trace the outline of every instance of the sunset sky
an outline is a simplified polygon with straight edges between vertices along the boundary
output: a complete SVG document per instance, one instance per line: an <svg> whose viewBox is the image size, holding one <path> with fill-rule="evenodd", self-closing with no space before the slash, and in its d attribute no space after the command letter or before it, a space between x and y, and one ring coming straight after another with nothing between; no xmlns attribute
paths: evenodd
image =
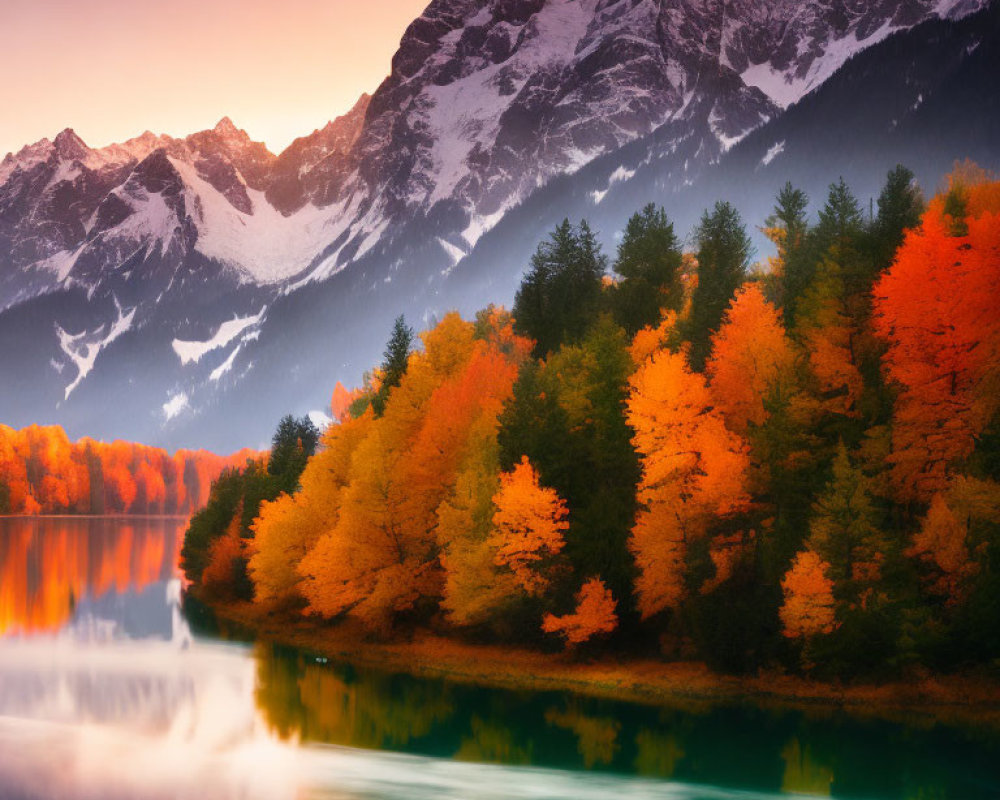
<svg viewBox="0 0 1000 800"><path fill-rule="evenodd" d="M224 114L277 153L297 136L307 134L349 109L363 91L372 91L388 73L391 57L407 24L420 13L430 0L111 0L3 0L0 21L0 156L71 126L91 146L100 146L141 134L145 129L177 136L212 127Z"/></svg>

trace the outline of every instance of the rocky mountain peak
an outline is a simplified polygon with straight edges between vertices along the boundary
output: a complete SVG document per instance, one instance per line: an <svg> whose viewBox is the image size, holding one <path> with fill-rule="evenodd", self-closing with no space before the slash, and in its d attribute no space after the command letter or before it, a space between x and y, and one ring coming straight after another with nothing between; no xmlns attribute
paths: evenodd
<svg viewBox="0 0 1000 800"><path fill-rule="evenodd" d="M91 151L82 139L70 128L66 128L57 135L53 141L54 149L59 158L71 161L74 160L81 160L87 157Z"/></svg>
<svg viewBox="0 0 1000 800"><path fill-rule="evenodd" d="M213 128L213 132L225 138L249 138L245 131L239 130L228 116L223 116Z"/></svg>

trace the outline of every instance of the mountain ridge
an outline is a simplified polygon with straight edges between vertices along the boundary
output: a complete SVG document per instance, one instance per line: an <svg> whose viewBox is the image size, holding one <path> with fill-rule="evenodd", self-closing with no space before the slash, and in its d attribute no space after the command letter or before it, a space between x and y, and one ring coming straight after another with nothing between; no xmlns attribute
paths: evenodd
<svg viewBox="0 0 1000 800"><path fill-rule="evenodd" d="M610 236L636 201L674 197L677 189L707 181L715 165L730 163L754 134L796 110L791 96L827 85L825 71L922 24L969 17L983 2L780 3L763 10L748 2L726 4L741 26L713 13L719 4L693 0L666 8L649 0L505 0L483 3L437 1L407 29L387 81L342 116L274 155L225 117L212 129L178 139L145 133L122 144L91 150L71 130L22 149L19 169L8 155L0 167L0 255L0 308L0 334L18 305L44 310L22 352L0 353L0 365L25 365L31 352L34 388L0 389L0 411L45 407L57 418L83 426L104 424L93 406L112 390L135 394L130 420L112 434L183 443L203 436L241 385L269 392L291 347L313 353L306 324L331 355L320 378L298 356L287 388L293 403L317 405L316 383L357 380L399 310L424 320L446 308L509 299L524 259L523 248L544 234L537 220L522 224L521 208L546 208L544 197L564 197L565 210L589 216ZM227 323L253 320L235 336L194 362L180 359L171 342L211 343ZM497 225L515 237L507 258L480 255ZM158 374L137 394L128 367L154 363ZM775 168L789 155L774 151Z"/></svg>

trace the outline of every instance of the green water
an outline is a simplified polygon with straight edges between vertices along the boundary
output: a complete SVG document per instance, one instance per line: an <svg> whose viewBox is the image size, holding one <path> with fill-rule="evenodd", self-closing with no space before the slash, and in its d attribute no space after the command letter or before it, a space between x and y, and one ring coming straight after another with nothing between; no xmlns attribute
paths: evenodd
<svg viewBox="0 0 1000 800"><path fill-rule="evenodd" d="M658 707L586 697L563 692L509 691L329 664L289 649L259 646L255 650L258 680L256 698L270 725L282 737L361 748L399 751L438 758L637 776L721 787L767 794L799 793L823 796L919 800L1000 798L1000 731L988 726L953 726L924 719L889 721L823 707L807 710L773 710L749 704L722 705L693 701L680 707Z"/></svg>

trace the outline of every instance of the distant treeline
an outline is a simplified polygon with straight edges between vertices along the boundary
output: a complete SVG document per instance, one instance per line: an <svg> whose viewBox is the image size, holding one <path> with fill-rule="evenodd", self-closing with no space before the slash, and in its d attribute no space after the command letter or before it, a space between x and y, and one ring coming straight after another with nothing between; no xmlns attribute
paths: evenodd
<svg viewBox="0 0 1000 800"><path fill-rule="evenodd" d="M72 443L60 426L31 426L18 431L0 424L0 514L182 514L196 510L206 504L212 483L226 467L241 466L258 453L247 449L225 457L206 451L179 450L172 456L161 449L124 441L105 443L86 438Z"/></svg>
<svg viewBox="0 0 1000 800"><path fill-rule="evenodd" d="M390 637L418 624L485 641L562 642L581 651L660 652L665 658L699 658L733 672L782 665L826 676L891 675L918 665L942 669L1000 659L1000 238L1000 182L964 163L928 204L905 167L891 171L873 212L866 213L843 181L833 184L815 219L805 194L786 184L763 228L777 252L766 264L755 263L746 225L724 201L704 213L686 253L665 211L652 204L630 218L610 266L587 223L563 222L537 249L510 313L491 306L469 322L449 313L412 348L412 334L400 318L380 366L355 393L334 393L335 424L323 436L318 449L286 429L274 438L285 490L260 503L260 468L247 469L246 491L232 473L217 486L184 555L188 576L219 602L240 597L331 618L354 618L373 634Z"/></svg>

